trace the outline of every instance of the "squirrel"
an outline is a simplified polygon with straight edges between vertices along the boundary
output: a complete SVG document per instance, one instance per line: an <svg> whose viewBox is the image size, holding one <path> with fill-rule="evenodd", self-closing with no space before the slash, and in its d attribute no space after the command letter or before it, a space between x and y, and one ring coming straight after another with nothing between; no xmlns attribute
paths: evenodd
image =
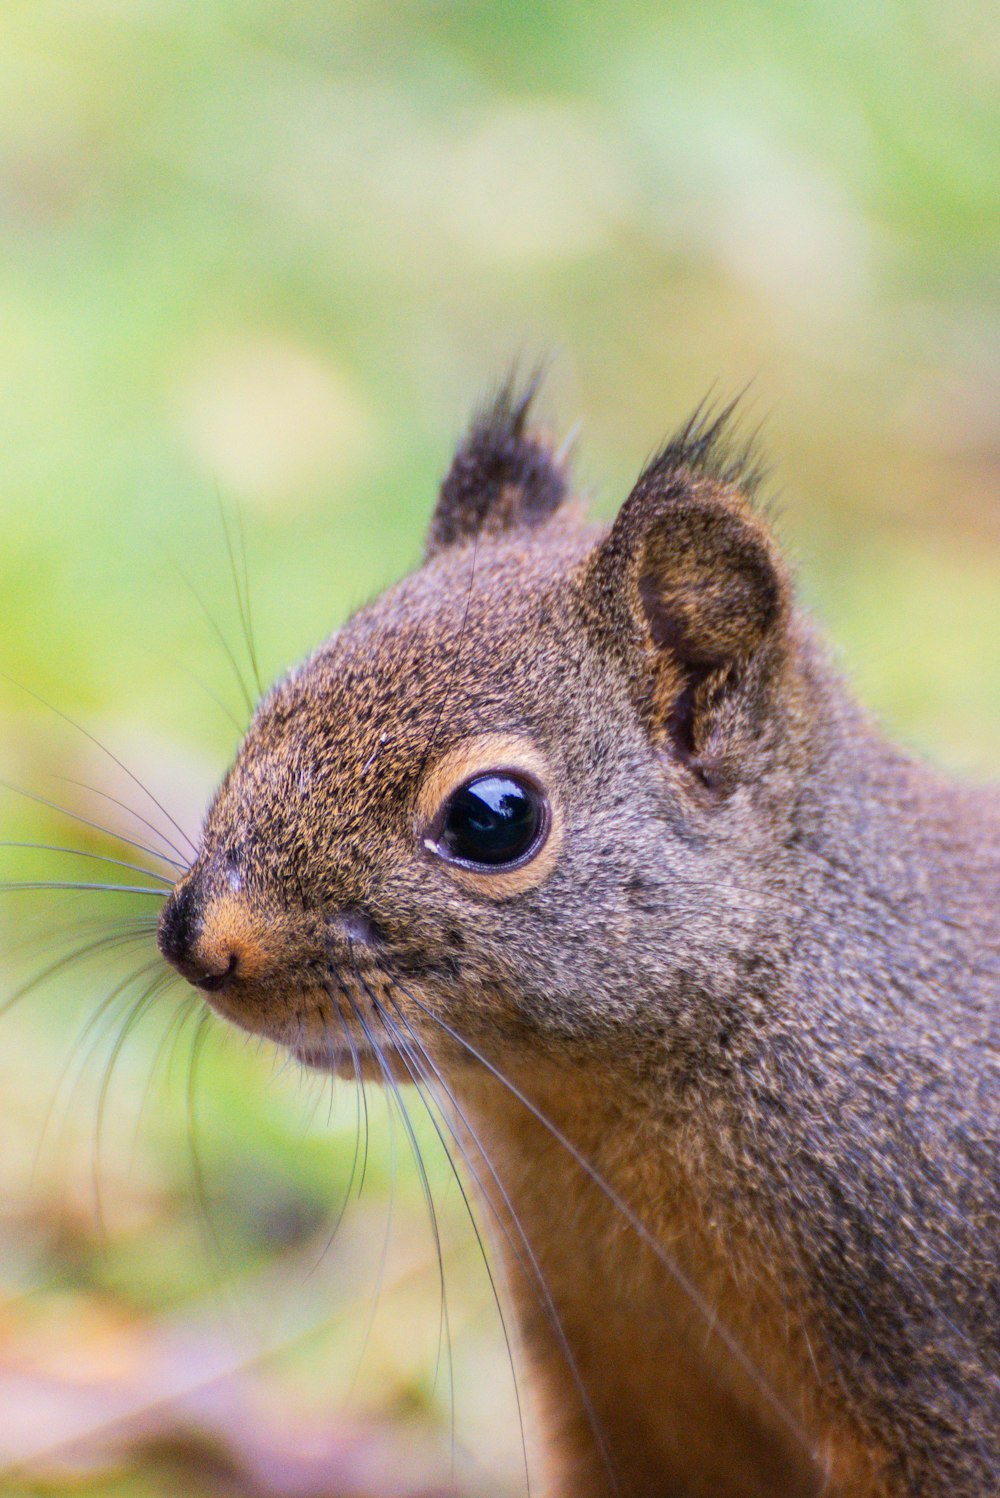
<svg viewBox="0 0 1000 1498"><path fill-rule="evenodd" d="M509 381L472 421L440 489L420 567L361 611L266 694L207 814L195 858L163 905L159 949L220 1015L324 1070L424 1084L448 1113L466 1181L489 1216L543 1438L541 1491L562 1498L988 1497L1000 1492L1000 793L948 782L889 743L855 701L801 605L761 500L759 462L734 436L732 412L698 413L647 464L611 525L589 523L573 493L565 456L530 418L534 390Z"/></svg>

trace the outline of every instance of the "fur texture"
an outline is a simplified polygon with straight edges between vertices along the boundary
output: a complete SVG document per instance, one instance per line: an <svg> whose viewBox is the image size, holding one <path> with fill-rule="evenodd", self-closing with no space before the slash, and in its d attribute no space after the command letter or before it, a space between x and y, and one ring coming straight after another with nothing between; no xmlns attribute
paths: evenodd
<svg viewBox="0 0 1000 1498"><path fill-rule="evenodd" d="M363 610L265 698L207 819L199 855L163 912L161 948L227 1018L289 1046L310 1065L378 1067L377 1041L397 1078L421 1069L456 1118L467 1171L493 1217L544 1419L548 1490L565 1498L838 1494L986 1498L1000 1489L1000 1328L997 1021L1000 980L1000 797L945 784L886 743L853 701L800 608L768 525L752 501L756 466L726 443L726 423L696 419L647 466L610 530L583 523L551 446L528 429L528 399L506 388L459 448L433 517L424 566ZM542 783L551 803L548 851L524 878L454 868L428 842L432 803L497 756Z"/></svg>

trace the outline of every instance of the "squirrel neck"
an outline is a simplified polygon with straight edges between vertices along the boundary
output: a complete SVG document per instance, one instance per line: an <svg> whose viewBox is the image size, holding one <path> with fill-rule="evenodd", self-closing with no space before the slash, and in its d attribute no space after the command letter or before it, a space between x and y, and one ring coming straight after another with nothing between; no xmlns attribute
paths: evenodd
<svg viewBox="0 0 1000 1498"><path fill-rule="evenodd" d="M966 1002L989 1002L1000 959L1000 791L947 781L885 739L829 664L824 648L807 635L799 651L797 697L806 704L800 736L808 768L800 777L785 859L777 863L783 924L791 939L785 980L797 998L806 992L822 1007L833 1002L842 1013L883 990L886 977L897 987L900 1004L940 1007L948 991L940 965L945 959L967 965Z"/></svg>
<svg viewBox="0 0 1000 1498"><path fill-rule="evenodd" d="M759 1243L725 1177L714 1141L669 1124L649 1091L588 1063L572 1070L543 1061L518 1078L519 1102L494 1076L468 1072L455 1088L467 1123L469 1157L516 1307L521 1346L519 1369L532 1391L544 1431L542 1482L532 1487L546 1498L660 1498L664 1492L741 1498L819 1498L829 1453L815 1448L797 1395L808 1383L810 1412L818 1416L825 1395L808 1363L807 1337L788 1322L789 1286L763 1266ZM855 1486L858 1496L882 1490Z"/></svg>

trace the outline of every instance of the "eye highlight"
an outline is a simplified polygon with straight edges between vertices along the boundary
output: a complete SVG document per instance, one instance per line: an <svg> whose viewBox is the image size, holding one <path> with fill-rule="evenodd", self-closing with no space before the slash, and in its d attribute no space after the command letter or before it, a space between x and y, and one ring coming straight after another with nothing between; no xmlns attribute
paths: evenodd
<svg viewBox="0 0 1000 1498"><path fill-rule="evenodd" d="M442 808L437 836L432 844L434 851L447 860L486 871L507 869L526 861L540 849L547 833L549 818L547 803L539 787L525 776L507 771L496 770L480 774L467 781L451 794Z"/></svg>

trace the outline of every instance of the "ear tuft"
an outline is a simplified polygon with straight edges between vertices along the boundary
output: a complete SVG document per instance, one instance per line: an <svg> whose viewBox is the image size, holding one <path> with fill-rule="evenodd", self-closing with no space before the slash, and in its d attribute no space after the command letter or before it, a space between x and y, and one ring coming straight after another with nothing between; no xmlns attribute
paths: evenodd
<svg viewBox="0 0 1000 1498"><path fill-rule="evenodd" d="M425 557L430 558L446 548L485 535L499 535L519 527L535 528L550 517L567 496L567 476L561 461L541 435L528 429L528 416L540 379L539 372L520 390L513 375L507 379L493 400L478 412L455 455L440 492L425 547Z"/></svg>
<svg viewBox="0 0 1000 1498"><path fill-rule="evenodd" d="M704 781L721 787L739 776L737 761L766 723L772 685L784 655L785 625L791 604L791 589L784 565L768 526L749 498L763 475L750 446L734 448L727 427L733 408L707 423L698 414L644 469L609 532L589 558L584 575L585 609L624 671L650 735L698 772Z"/></svg>
<svg viewBox="0 0 1000 1498"><path fill-rule="evenodd" d="M759 450L756 431L747 436L738 431L736 423L744 391L718 410L703 399L682 427L678 429L646 464L637 482L637 487L647 484L663 487L681 475L710 479L722 486L738 489L746 501L753 503L768 475L769 469Z"/></svg>

